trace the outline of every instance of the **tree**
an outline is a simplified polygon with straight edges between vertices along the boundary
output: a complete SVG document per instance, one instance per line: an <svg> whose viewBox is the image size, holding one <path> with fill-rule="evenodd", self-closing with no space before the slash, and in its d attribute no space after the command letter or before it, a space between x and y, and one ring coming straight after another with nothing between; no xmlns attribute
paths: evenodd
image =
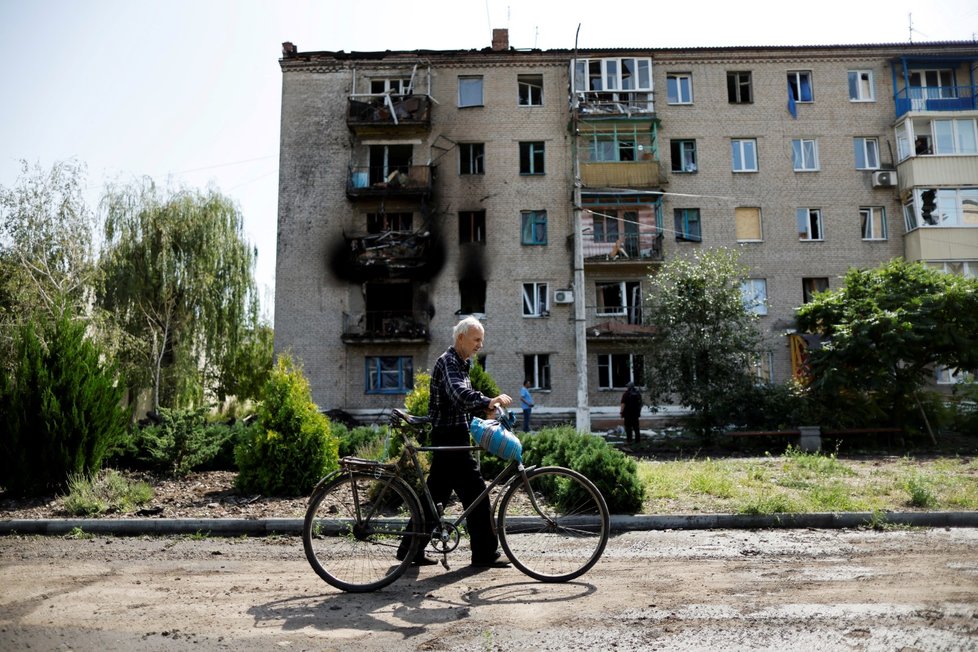
<svg viewBox="0 0 978 652"><path fill-rule="evenodd" d="M978 280L937 271L922 264L895 259L874 269L852 269L846 274L841 289L820 293L797 311L797 322L799 330L824 336L827 340L821 348L810 352L813 388L830 396L858 392L874 397L880 414L901 425L908 411L917 408L916 393L925 383L936 365L971 370L978 368Z"/></svg>
<svg viewBox="0 0 978 652"><path fill-rule="evenodd" d="M199 403L205 392L215 391L219 384L219 372L235 355L246 329L257 326L258 302L253 273L256 251L243 240L241 214L232 201L213 189L203 192L187 189L161 190L149 179L123 188L109 188L104 201L105 210L104 243L100 261L102 276L98 299L101 305L114 313L135 344L126 354L136 372L131 380L131 388L152 388L152 406L186 407Z"/></svg>
<svg viewBox="0 0 978 652"><path fill-rule="evenodd" d="M85 166L74 162L57 162L48 171L21 161L21 175L13 188L0 187L0 327L5 336L0 344L0 357L9 363L12 341L10 337L18 325L37 318L55 318L68 309L75 314L89 314L94 280L94 258L93 238L97 228L95 215L87 206L82 194L85 183Z"/></svg>
<svg viewBox="0 0 978 652"><path fill-rule="evenodd" d="M647 324L654 328L645 357L646 384L652 406L674 401L694 412L693 422L705 435L724 425L730 397L744 394L754 382L750 369L757 357L760 339L756 326L756 316L745 307L740 286L747 276L746 268L740 265L736 253L726 249L706 250L691 258L674 260L666 264L659 273L651 277L652 287L648 297Z"/></svg>

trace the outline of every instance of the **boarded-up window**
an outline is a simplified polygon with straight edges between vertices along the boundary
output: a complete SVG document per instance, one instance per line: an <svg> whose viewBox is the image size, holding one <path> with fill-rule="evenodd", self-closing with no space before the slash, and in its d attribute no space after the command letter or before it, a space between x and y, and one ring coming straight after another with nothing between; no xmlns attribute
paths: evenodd
<svg viewBox="0 0 978 652"><path fill-rule="evenodd" d="M760 215L760 208L754 207L735 207L736 237L737 241L758 241L762 240L761 222Z"/></svg>

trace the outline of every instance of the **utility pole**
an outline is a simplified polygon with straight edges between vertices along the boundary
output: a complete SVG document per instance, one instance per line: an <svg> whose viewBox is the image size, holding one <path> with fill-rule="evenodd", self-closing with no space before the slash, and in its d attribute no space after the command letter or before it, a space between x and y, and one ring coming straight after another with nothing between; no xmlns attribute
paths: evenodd
<svg viewBox="0 0 978 652"><path fill-rule="evenodd" d="M574 191L573 196L573 272L575 358L577 374L577 386L576 431L588 434L591 430L588 391L586 321L585 291L583 251L581 180L578 147L578 99L576 93L576 79L578 36L580 28L579 24L575 35L574 58L570 73L571 85L572 118L571 123L572 134L573 170Z"/></svg>

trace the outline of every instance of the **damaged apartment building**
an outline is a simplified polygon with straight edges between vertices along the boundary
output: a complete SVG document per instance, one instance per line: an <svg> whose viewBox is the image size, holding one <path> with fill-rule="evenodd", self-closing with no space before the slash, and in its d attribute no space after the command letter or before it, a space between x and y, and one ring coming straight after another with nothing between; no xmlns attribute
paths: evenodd
<svg viewBox="0 0 978 652"><path fill-rule="evenodd" d="M767 350L755 366L759 379L781 382L792 376L793 311L817 291L836 287L849 267L871 267L900 255L953 273L978 274L978 140L976 96L977 45L969 42L871 45L547 50L510 48L506 30L494 30L491 48L451 51L306 52L284 43L274 349L291 352L302 364L318 405L369 420L404 402L404 396L451 342L451 329L462 315L476 315L487 327L481 362L505 392L516 396L524 379L530 379L540 421L568 421L585 430L604 415L614 417L626 383L655 382L643 373L643 304L653 276L665 262L715 247L736 248L751 274L742 289L746 305L757 314Z"/></svg>

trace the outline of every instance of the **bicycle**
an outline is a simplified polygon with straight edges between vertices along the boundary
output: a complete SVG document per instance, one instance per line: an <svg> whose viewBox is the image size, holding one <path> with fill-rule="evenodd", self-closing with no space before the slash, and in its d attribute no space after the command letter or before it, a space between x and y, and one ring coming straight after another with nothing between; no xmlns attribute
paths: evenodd
<svg viewBox="0 0 978 652"><path fill-rule="evenodd" d="M419 552L428 545L442 557L441 564L449 570L447 555L460 544L460 525L480 502L488 499L494 488L500 488L490 509L502 549L514 566L527 575L542 582L567 582L587 572L600 559L609 538L610 518L605 500L593 483L577 471L557 466L525 467L518 458L509 462L470 506L457 516L444 515L443 505L436 505L426 485L417 453L424 451L481 451L480 446L416 446L411 435L420 437L431 428L428 417L417 417L395 408L390 419L388 436L399 435L403 446L396 462L387 463L353 457L341 458L339 469L321 480L311 493L303 527L303 543L306 557L318 575L335 588L351 592L374 591L392 583L406 571ZM414 466L423 498L439 522L431 532L426 529L420 499L412 486L402 476L402 468ZM397 552L404 541L410 541L410 550Z"/></svg>

